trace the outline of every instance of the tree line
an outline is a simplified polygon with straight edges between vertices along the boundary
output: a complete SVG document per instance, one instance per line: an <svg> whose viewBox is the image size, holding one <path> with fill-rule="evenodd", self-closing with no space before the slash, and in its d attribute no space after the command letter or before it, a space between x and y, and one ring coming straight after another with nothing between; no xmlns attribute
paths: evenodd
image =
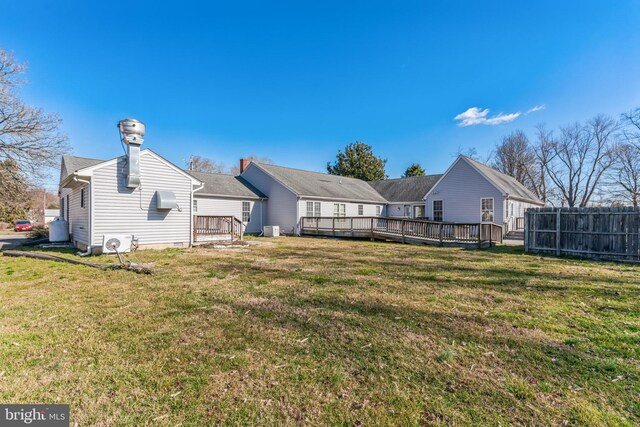
<svg viewBox="0 0 640 427"><path fill-rule="evenodd" d="M491 156L491 165L498 170L513 177L527 187L539 198L548 204L572 207L583 207L598 204L602 205L629 204L637 207L640 202L640 107L616 118L599 115L583 123L575 123L550 130L543 125L538 126L531 138L521 130L517 130L503 137Z"/></svg>

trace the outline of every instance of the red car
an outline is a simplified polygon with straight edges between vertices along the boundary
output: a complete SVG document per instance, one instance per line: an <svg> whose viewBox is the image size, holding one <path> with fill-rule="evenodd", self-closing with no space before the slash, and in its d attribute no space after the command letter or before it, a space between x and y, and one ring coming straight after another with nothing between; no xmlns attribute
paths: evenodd
<svg viewBox="0 0 640 427"><path fill-rule="evenodd" d="M17 220L15 224L15 231L31 231L32 229L32 224L30 221L26 220Z"/></svg>

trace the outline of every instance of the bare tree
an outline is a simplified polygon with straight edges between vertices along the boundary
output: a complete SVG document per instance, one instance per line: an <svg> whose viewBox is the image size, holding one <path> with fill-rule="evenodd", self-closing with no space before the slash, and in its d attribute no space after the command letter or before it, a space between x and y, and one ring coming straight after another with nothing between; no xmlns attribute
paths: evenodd
<svg viewBox="0 0 640 427"><path fill-rule="evenodd" d="M497 145L493 155L492 166L501 172L513 177L518 181L528 187L532 187L533 183L530 182L531 174L531 170L535 167L536 157L532 147L525 133L519 129L502 138L504 139Z"/></svg>
<svg viewBox="0 0 640 427"><path fill-rule="evenodd" d="M621 133L626 142L640 149L640 108L637 108L627 113L622 114L621 120L623 128Z"/></svg>
<svg viewBox="0 0 640 427"><path fill-rule="evenodd" d="M569 207L582 207L587 206L595 191L599 188L603 176L613 163L617 124L613 119L603 116L598 116L583 125L575 124L561 128L559 138L551 141L541 149L543 154L548 160L545 165L545 172L558 190L560 195Z"/></svg>
<svg viewBox="0 0 640 427"><path fill-rule="evenodd" d="M187 168L191 171L199 172L214 173L219 173L221 174L228 173L228 169L226 167L223 163L216 162L208 158L198 155L191 155L189 159L186 163Z"/></svg>
<svg viewBox="0 0 640 427"><path fill-rule="evenodd" d="M52 166L58 163L60 154L67 152L66 136L59 131L61 120L56 114L46 113L41 109L26 105L19 96L19 89L25 82L21 77L25 70L25 65L17 62L12 54L0 48L0 162L8 161L16 167L20 174L21 183L26 184L28 180L43 179Z"/></svg>
<svg viewBox="0 0 640 427"><path fill-rule="evenodd" d="M20 87L26 82L22 77L26 69L25 65L17 62L12 54L0 48L0 214L0 220L11 221L24 216L31 207L27 191L31 185L44 179L58 162L61 154L67 151L66 136L59 132L60 118L55 114L49 114L38 108L26 105L20 97Z"/></svg>
<svg viewBox="0 0 640 427"><path fill-rule="evenodd" d="M636 207L640 205L640 149L634 145L626 143L618 147L615 152L615 160L613 165L609 174L609 183L611 190L610 197L612 202L623 202L626 204L630 204Z"/></svg>

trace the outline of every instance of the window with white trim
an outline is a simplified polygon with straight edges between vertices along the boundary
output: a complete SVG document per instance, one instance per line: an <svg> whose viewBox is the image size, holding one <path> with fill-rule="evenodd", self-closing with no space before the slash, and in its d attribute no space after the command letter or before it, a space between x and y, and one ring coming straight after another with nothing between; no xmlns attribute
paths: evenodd
<svg viewBox="0 0 640 427"><path fill-rule="evenodd" d="M433 220L436 221L443 221L443 200L433 200L432 204L433 208Z"/></svg>
<svg viewBox="0 0 640 427"><path fill-rule="evenodd" d="M346 204L338 203L334 203L334 217L346 217Z"/></svg>
<svg viewBox="0 0 640 427"><path fill-rule="evenodd" d="M81 208L85 208L85 190L83 187L80 192L80 204Z"/></svg>
<svg viewBox="0 0 640 427"><path fill-rule="evenodd" d="M358 207L358 215L361 216L364 214L364 206L361 204L359 204Z"/></svg>
<svg viewBox="0 0 640 427"><path fill-rule="evenodd" d="M250 206L251 208L250 202L246 201L242 201L242 221L246 223L251 221L250 220Z"/></svg>
<svg viewBox="0 0 640 427"><path fill-rule="evenodd" d="M381 214L381 206L376 206L376 216L380 216Z"/></svg>
<svg viewBox="0 0 640 427"><path fill-rule="evenodd" d="M321 202L317 202L307 201L306 204L306 216L309 217L320 217L321 215Z"/></svg>
<svg viewBox="0 0 640 427"><path fill-rule="evenodd" d="M494 222L494 198L481 198L481 222Z"/></svg>
<svg viewBox="0 0 640 427"><path fill-rule="evenodd" d="M412 217L416 218L421 219L419 218L424 218L425 215L424 214L425 206L421 205L418 205L414 206L414 216Z"/></svg>
<svg viewBox="0 0 640 427"><path fill-rule="evenodd" d="M198 212L198 201L199 200L195 199L193 201L193 212L196 213Z"/></svg>
<svg viewBox="0 0 640 427"><path fill-rule="evenodd" d="M411 217L411 205L404 205L404 217L409 218Z"/></svg>

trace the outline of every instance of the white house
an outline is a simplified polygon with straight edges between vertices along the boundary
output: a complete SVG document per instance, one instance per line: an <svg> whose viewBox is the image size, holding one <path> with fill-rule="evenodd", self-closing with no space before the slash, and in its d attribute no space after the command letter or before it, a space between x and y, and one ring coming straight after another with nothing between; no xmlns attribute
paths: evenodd
<svg viewBox="0 0 640 427"><path fill-rule="evenodd" d="M147 149L139 152L138 162L140 183L135 189L127 186L127 164L133 161L127 156L122 156L106 161L68 156L63 156L60 181L60 214L68 221L73 243L78 248L96 253L101 251L105 237L116 235L134 236L140 247L188 247L192 242L192 217L193 191L203 186L202 182L187 173L152 151ZM160 205L165 195L173 195L174 200L170 208Z"/></svg>
<svg viewBox="0 0 640 427"><path fill-rule="evenodd" d="M376 191L388 201L386 208L386 216L393 218L403 218L422 219L426 218L425 205L424 198L426 194L440 178L441 174L432 175L375 181L368 182Z"/></svg>
<svg viewBox="0 0 640 427"><path fill-rule="evenodd" d="M426 217L432 220L459 223L492 223L505 226L507 231L516 229L516 218L523 216L526 208L544 206L544 202L540 200L528 189L515 179L484 164L464 156L459 156L454 162L425 195L426 211Z"/></svg>
<svg viewBox="0 0 640 427"><path fill-rule="evenodd" d="M301 217L324 216L328 217L373 216L384 216L387 202L369 183L358 179L253 162L249 163L242 162L240 176L269 198L266 207L265 224L279 226L283 233L297 234Z"/></svg>
<svg viewBox="0 0 640 427"><path fill-rule="evenodd" d="M185 171L149 149L140 150L145 125L128 118L120 123L128 154L108 160L66 156L62 159L60 179L60 215L68 221L72 242L87 253L99 253L111 236L128 236L139 248L188 247L194 243L194 235L211 226L195 227L193 221L222 221L221 229L231 224L231 237L237 231L259 234L265 226L279 226L283 234L299 234L301 217L398 217L460 223L491 223L503 226L509 231L516 228L516 218L522 217L526 208L544 205L534 194L514 179L474 160L460 155L444 174L367 182L358 179L241 160L239 176Z"/></svg>

